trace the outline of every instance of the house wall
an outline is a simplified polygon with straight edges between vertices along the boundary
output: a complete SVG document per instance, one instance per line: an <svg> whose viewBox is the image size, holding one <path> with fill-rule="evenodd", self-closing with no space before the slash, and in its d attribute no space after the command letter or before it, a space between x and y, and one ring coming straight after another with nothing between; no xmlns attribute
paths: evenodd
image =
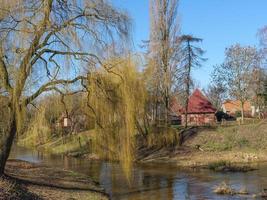
<svg viewBox="0 0 267 200"><path fill-rule="evenodd" d="M249 118L254 117L255 113L255 111L253 114L253 111L244 111L244 117ZM230 110L232 111L227 111L225 112L224 110L224 112L233 117L236 117L236 112L241 112L241 110Z"/></svg>
<svg viewBox="0 0 267 200"><path fill-rule="evenodd" d="M202 113L198 114L188 114L187 119L188 119L187 122L188 120L188 125L194 126L209 125L215 123L216 121L215 113ZM182 118L182 125L185 125L185 116L183 113Z"/></svg>
<svg viewBox="0 0 267 200"><path fill-rule="evenodd" d="M230 101L223 103L222 108L224 113L226 113L234 117L235 117L236 113L237 112L241 112L241 106L240 101ZM244 116L247 117L253 117L255 114L255 107L253 106L251 106L250 102L246 101L244 104Z"/></svg>

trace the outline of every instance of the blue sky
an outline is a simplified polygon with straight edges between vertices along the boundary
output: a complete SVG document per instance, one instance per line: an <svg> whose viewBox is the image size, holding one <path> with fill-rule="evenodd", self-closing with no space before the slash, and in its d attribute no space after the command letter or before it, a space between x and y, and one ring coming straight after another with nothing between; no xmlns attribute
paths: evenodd
<svg viewBox="0 0 267 200"><path fill-rule="evenodd" d="M202 47L206 52L205 57L209 59L204 63L202 68L194 71L193 75L201 87L206 87L210 80L210 75L213 65L221 63L224 58L224 52L225 48L233 44L238 43L242 45L247 45L258 46L257 31L267 24L267 0L180 0L179 13L181 24L181 32L184 34L192 34L203 39ZM149 35L149 5L148 0L111 0L119 7L128 11L133 20L133 40L135 48L135 51L140 51L139 44L140 46L142 40L147 40Z"/></svg>

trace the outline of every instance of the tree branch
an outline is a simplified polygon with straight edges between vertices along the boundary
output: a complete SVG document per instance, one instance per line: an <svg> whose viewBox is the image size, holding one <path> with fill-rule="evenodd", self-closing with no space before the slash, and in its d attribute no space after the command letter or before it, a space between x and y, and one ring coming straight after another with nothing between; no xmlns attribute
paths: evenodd
<svg viewBox="0 0 267 200"><path fill-rule="evenodd" d="M0 51L0 72L1 78L3 82L3 85L8 92L11 93L12 89L13 89L11 85L10 86L8 71L7 72L7 67L3 59L4 57L1 50Z"/></svg>
<svg viewBox="0 0 267 200"><path fill-rule="evenodd" d="M47 26L49 23L50 14L52 10L52 6L53 0L46 0L44 3L44 17L39 27L40 27L38 31L36 31L36 33L32 42L28 50L28 51L22 60L20 67L19 75L21 78L17 80L16 85L17 86L16 95L19 96L21 95L26 80L28 76L29 71L32 66L30 62L33 56L38 48L38 45L42 36L46 30Z"/></svg>
<svg viewBox="0 0 267 200"><path fill-rule="evenodd" d="M35 99L44 92L55 90L55 86L58 85L62 84L64 85L68 84L72 84L80 80L86 80L87 78L83 76L79 76L71 80L64 80L64 79L52 81L45 84L40 87L35 93L28 97L24 100L24 105L27 105Z"/></svg>

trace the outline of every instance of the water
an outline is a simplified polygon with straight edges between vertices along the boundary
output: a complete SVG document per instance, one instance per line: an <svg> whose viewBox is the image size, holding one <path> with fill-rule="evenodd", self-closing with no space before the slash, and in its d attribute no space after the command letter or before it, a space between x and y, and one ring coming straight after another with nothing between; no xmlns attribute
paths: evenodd
<svg viewBox="0 0 267 200"><path fill-rule="evenodd" d="M186 199L195 200L221 199L223 200L256 199L251 196L253 195L241 196L222 196L214 194L213 191L214 187L224 181L228 183L238 190L242 188L247 188L250 194L258 193L267 188L267 166L259 165L259 170L245 173L217 173L206 170L204 171L182 171L173 165L169 164L156 164L136 165L133 170L134 179L133 180L131 186L128 185L126 180L125 180L120 167L117 163L112 163L100 161L91 161L80 158L73 158L62 156L57 156L23 148L15 146L11 154L11 158L19 159L38 163L42 163L46 165L71 170L91 176L94 180L98 181L101 185L110 195L112 199L131 200L188 200Z"/></svg>

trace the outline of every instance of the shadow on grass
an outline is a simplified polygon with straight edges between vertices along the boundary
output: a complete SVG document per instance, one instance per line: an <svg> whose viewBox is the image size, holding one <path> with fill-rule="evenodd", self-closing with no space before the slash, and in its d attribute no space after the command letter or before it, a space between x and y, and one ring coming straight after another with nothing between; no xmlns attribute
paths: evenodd
<svg viewBox="0 0 267 200"><path fill-rule="evenodd" d="M30 192L26 187L22 185L20 180L12 178L8 176L4 176L0 177L0 200L25 200L43 200L35 194Z"/></svg>

